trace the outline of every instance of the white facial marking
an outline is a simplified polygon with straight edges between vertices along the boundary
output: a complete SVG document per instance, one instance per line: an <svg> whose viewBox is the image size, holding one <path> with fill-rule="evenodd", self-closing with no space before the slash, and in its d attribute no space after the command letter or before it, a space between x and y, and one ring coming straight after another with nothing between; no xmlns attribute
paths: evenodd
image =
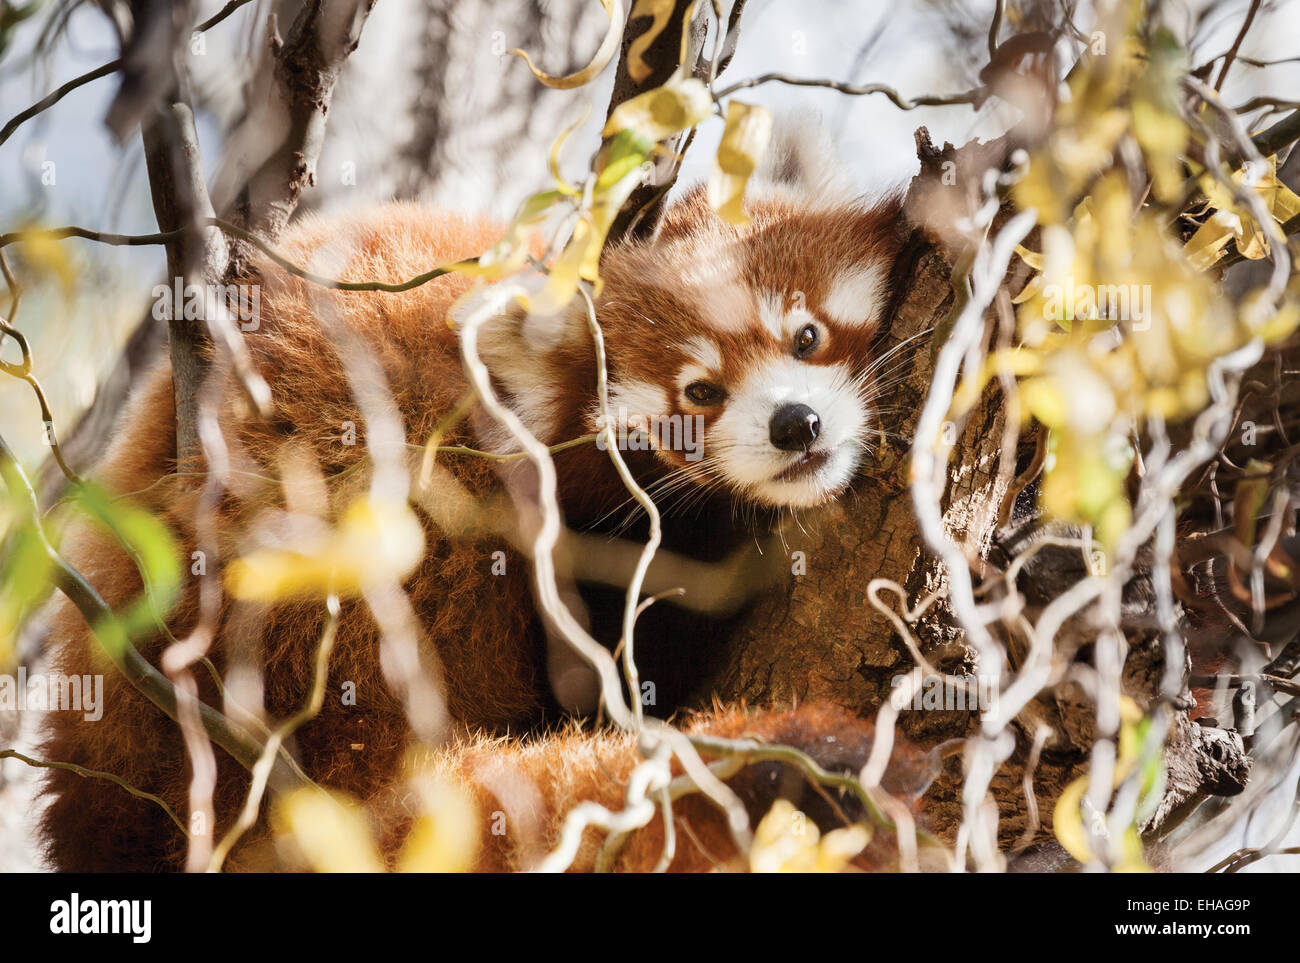
<svg viewBox="0 0 1300 963"><path fill-rule="evenodd" d="M831 319L848 326L862 325L877 318L885 289L885 267L881 263L851 268L834 278L823 304L823 310Z"/></svg>
<svg viewBox="0 0 1300 963"><path fill-rule="evenodd" d="M756 306L752 288L740 279L743 273L742 250L734 244L704 246L698 243L671 243L660 254L640 265L640 281L659 287L689 304L706 328L719 331L744 331L750 324Z"/></svg>
<svg viewBox="0 0 1300 963"><path fill-rule="evenodd" d="M709 327L721 331L743 331L748 327L753 309L753 298L749 290L743 285L728 283L716 283L702 287L694 292L695 301Z"/></svg>
<svg viewBox="0 0 1300 963"><path fill-rule="evenodd" d="M795 334L806 324L814 320L813 316L804 308L800 302L787 311L784 304L785 298L779 295L765 294L759 298L759 316L762 326L776 339L783 344L791 342Z"/></svg>
<svg viewBox="0 0 1300 963"><path fill-rule="evenodd" d="M696 366L709 373L718 373L722 367L722 355L718 344L710 338L702 337L692 337L680 345L684 353L695 362Z"/></svg>
<svg viewBox="0 0 1300 963"><path fill-rule="evenodd" d="M720 470L737 489L760 502L780 506L807 506L822 503L835 496L849 481L858 467L863 437L868 425L868 412L855 388L852 371L844 365L813 365L790 358L773 358L756 367L743 383L731 389L725 411L711 427L705 447L705 458L716 458ZM806 404L818 414L821 430L807 451L826 460L790 478L778 477L798 463L805 453L782 451L771 444L770 425L773 414L785 404Z"/></svg>
<svg viewBox="0 0 1300 963"><path fill-rule="evenodd" d="M759 297L759 318L762 325L771 335L779 340L782 340L785 323L785 313L783 300L779 295L765 294Z"/></svg>

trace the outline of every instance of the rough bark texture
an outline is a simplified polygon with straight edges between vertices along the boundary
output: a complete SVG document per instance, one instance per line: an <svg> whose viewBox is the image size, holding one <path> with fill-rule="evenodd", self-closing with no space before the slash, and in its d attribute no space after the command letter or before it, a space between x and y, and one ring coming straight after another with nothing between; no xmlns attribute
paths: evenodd
<svg viewBox="0 0 1300 963"><path fill-rule="evenodd" d="M629 18L624 34L607 117L622 103L643 92L665 84L680 67L683 35L688 12L696 5L686 0L678 0L663 30L643 53L643 59L651 72L640 83L629 72L628 54L630 46L651 26L646 17ZM646 238L652 235L677 173L676 153L684 150L690 138L679 134L664 144L666 150L656 159L654 176L633 191L607 235L611 243L625 237ZM696 16L691 24L685 62L693 65L692 71L695 76L707 76L707 64L703 58L706 20ZM737 25L744 4L738 4L730 20Z"/></svg>
<svg viewBox="0 0 1300 963"><path fill-rule="evenodd" d="M146 162L157 223L161 232L189 228L191 232L166 245L168 276L171 284L213 284L222 278L228 266L228 249L224 238L216 230L202 227L203 221L214 214L205 183L192 111L173 90L172 102L156 110L143 132ZM197 464L202 452L197 426L199 392L209 366L211 336L203 322L186 317L183 300L173 298L168 323L168 346L173 370L174 398L178 413L177 442L178 460L183 464Z"/></svg>
<svg viewBox="0 0 1300 963"><path fill-rule="evenodd" d="M304 191L316 184L316 165L323 143L328 114L336 82L350 54L356 49L365 22L375 0L320 1L304 4L283 40L273 20L270 41L274 64L269 89L254 105L243 128L261 143L249 146L249 154L239 154L244 146L237 137L232 140L236 166L250 173L237 179L244 187L236 207L242 226L273 244L294 212ZM251 252L236 245L232 262L232 273L243 271Z"/></svg>
<svg viewBox="0 0 1300 963"><path fill-rule="evenodd" d="M274 36L250 85L248 113L227 146L230 170L225 176L238 186L213 187L223 216L252 230L273 244L314 179L330 102L339 73L355 46L373 3L277 1L271 16L272 34L280 16L292 21L287 40ZM164 328L149 312L135 328L114 371L98 389L93 403L68 433L63 445L73 467L79 471L94 463L107 444L117 418L140 374L150 369L166 343L177 375L176 402L182 412L180 450L193 457L199 453L194 411L211 341L201 326L177 317ZM160 230L169 230L215 214L205 179L192 113L179 96L185 85L174 69L173 47L150 34L153 58L167 67L162 90L155 81L148 91L155 101L167 94L142 129L152 196ZM168 280L186 276L197 283L225 283L244 271L252 246L214 230L195 230L201 245L184 238L167 246ZM39 487L43 504L51 504L62 495L66 482L51 458L42 466ZM124 71L123 91L114 102L119 109L129 91L133 102L141 100L140 82ZM124 50L124 62L136 42L133 38ZM149 4L142 1L140 17L147 16ZM187 4L175 17L189 17Z"/></svg>

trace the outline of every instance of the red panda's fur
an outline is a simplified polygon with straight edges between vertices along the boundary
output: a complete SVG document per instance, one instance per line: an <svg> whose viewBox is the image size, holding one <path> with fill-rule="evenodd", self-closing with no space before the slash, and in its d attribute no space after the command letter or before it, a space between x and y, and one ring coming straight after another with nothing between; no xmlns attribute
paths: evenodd
<svg viewBox="0 0 1300 963"><path fill-rule="evenodd" d="M246 337L251 359L272 390L273 417L255 415L230 376L219 414L232 465L218 529L222 565L246 547L242 533L276 522L294 465L311 464L329 478L365 461L365 443L341 444L342 425L366 429L324 314L328 313L379 362L411 445L422 445L468 389L448 311L472 282L449 275L401 294L327 291L264 265L261 327ZM622 779L639 757L629 737L575 730L504 741L555 719L545 675L545 635L533 604L528 564L500 534L447 534L424 511L425 557L404 585L440 664L447 704L460 738L442 751L438 765L469 787L487 813L501 808L482 776L486 767L504 767L531 779L541 795L540 844L552 844L564 813L579 799L622 805ZM691 339L707 332L721 350L722 382L784 348L737 314L756 310L753 291L760 288L804 299L815 313L840 273L888 263L896 246L893 206L806 209L780 197L752 205L753 224L739 230L718 220L698 191L672 208L655 240L614 248L601 261L606 290L598 305L613 384L661 379L679 368ZM409 740L407 717L380 672L379 633L361 602L344 600L323 710L295 734L291 750L312 779L374 803L376 818L400 835L403 809L389 792ZM105 664L81 616L68 604L56 616L54 670L105 675L104 716L92 723L71 712L54 713L44 756L120 777L186 813L190 768L178 728ZM501 235L499 224L394 205L344 219L305 219L279 245L285 258L348 279L398 281L488 249ZM502 396L549 445L590 432L596 368L584 314L569 312L539 335L519 312L490 323L481 348ZM49 861L61 870L150 870L182 867L186 841L157 806L105 781L55 769L42 825ZM161 515L180 540L186 564L196 549L195 520L204 478L177 470L171 370L163 365L135 393L95 480ZM325 613L319 599L277 603L252 623L227 598L211 655L224 674L236 645L260 668L265 719L284 719L305 704ZM806 706L753 712L722 710L695 717L695 730L824 746L827 731L869 745L869 726L840 709ZM566 523L576 529L596 524L628 497L606 454L586 444L555 456ZM110 536L86 528L71 541L68 556L112 606L125 605L143 590L135 565ZM734 850L717 811L696 797L679 805L692 841L680 843L674 869L703 869L733 864ZM878 316L845 325L826 322L828 360L865 371ZM243 768L217 749L217 837L230 825L250 784ZM475 497L502 493L502 472L485 458L445 456L438 461ZM484 834L480 869L519 869L537 854L518 839ZM442 438L442 444L500 449L503 436L478 408ZM662 836L656 822L629 840L618 865L629 870L654 866ZM261 827L228 860L229 868L269 868L277 862ZM168 622L172 635L182 638L198 618L198 579L193 577ZM642 480L654 480L682 463L677 452L628 457ZM326 504L309 483L295 497L332 519L346 498L330 488ZM195 668L201 696L215 706L224 704L207 672ZM357 705L345 707L335 695L344 681L355 683ZM166 642L157 636L139 647L156 664ZM735 316L731 329L707 328L708 316ZM592 834L577 863L590 867L595 850ZM505 574L490 573L495 552L505 552ZM342 489L359 492L365 465ZM683 272L707 269L710 276L683 280Z"/></svg>

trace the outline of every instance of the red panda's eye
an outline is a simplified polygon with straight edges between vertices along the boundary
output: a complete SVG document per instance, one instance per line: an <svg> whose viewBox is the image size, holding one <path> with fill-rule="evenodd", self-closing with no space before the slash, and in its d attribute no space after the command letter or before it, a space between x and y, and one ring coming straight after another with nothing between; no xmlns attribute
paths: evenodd
<svg viewBox="0 0 1300 963"><path fill-rule="evenodd" d="M722 401L726 395L725 390L717 385L702 381L690 383L685 389L685 395L694 403L704 406L716 404Z"/></svg>
<svg viewBox="0 0 1300 963"><path fill-rule="evenodd" d="M795 355L800 358L806 357L816 348L820 341L819 332L813 324L807 324L799 331L795 338L794 345Z"/></svg>

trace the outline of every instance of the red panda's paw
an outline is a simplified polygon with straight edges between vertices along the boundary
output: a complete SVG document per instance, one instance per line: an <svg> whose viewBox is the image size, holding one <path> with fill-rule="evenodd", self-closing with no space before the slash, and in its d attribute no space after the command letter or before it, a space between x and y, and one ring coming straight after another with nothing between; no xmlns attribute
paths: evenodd
<svg viewBox="0 0 1300 963"><path fill-rule="evenodd" d="M701 716L689 728L690 733L728 739L748 739L798 750L828 773L858 776L870 758L876 738L875 722L861 718L843 707L826 703L810 703L787 709L751 711L739 709ZM778 800L787 800L825 832L850 824L873 822L857 792L816 783L796 761L763 760L749 764L727 782L746 805L752 825L757 825ZM880 787L910 813L939 772L940 760L937 753L923 751L896 732ZM863 866L882 869L878 851ZM894 850L892 843L872 850Z"/></svg>
<svg viewBox="0 0 1300 963"><path fill-rule="evenodd" d="M631 733L608 730L584 731L576 726L526 739L467 738L437 750L428 761L444 785L463 787L478 817L479 841L472 863L475 870L495 872L536 869L561 843L570 814L589 803L617 813L626 807L628 779L644 760ZM668 849L663 821L657 814L621 841L589 826L567 865L573 871L590 871L604 865L622 872L652 872L670 852L669 869L677 873L762 868L764 845L741 854L723 812L701 793L688 793L672 803L676 845ZM855 792L813 783L797 761L766 758L752 760L726 781L744 804L752 829L770 815L779 799L798 810L798 839L790 841L804 858L832 830L863 824L869 831L869 844L852 863L859 869L892 870L900 867L900 839L869 813ZM751 710L721 708L695 716L684 729L688 734L720 740L743 740L798 750L827 772L856 776L870 757L875 738L874 725L839 707L810 703L793 709ZM924 825L913 806L937 771L935 756L897 739L880 786L888 797L887 820ZM371 809L383 831L383 852L394 856L404 848L421 799L403 781L371 799ZM710 760L724 756L722 746L700 743L701 755ZM923 846L917 863L923 868L942 868Z"/></svg>

